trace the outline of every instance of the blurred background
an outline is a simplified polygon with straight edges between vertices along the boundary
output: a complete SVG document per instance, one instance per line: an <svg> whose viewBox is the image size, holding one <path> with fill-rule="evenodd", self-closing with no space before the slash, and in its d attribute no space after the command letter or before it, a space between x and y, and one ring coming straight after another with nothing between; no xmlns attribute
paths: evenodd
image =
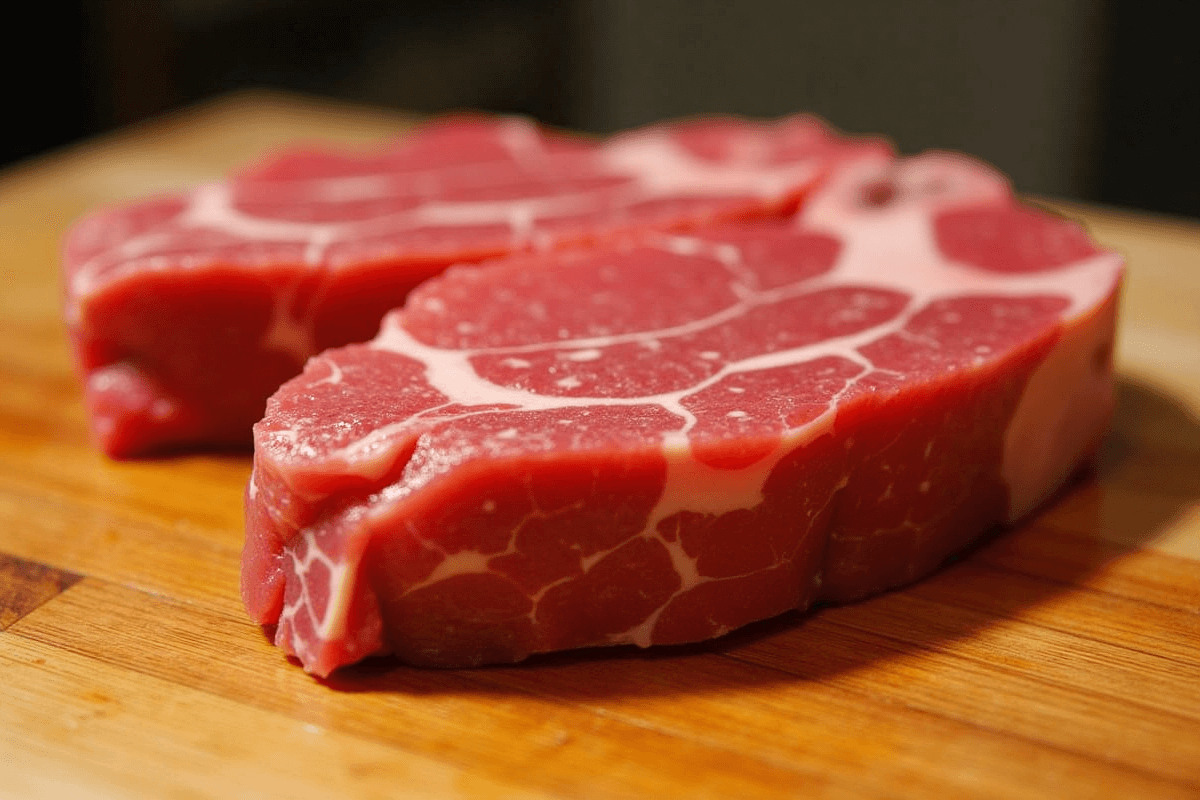
<svg viewBox="0 0 1200 800"><path fill-rule="evenodd" d="M7 27L28 49L4 48L9 76L8 123L0 128L0 166L224 92L249 87L271 87L403 109L432 112L468 108L529 114L547 123L595 132L608 132L668 117L708 111L774 116L800 110L814 111L849 132L886 132L906 152L935 147L960 149L983 157L1009 173L1020 191L1188 216L1200 216L1200 53L1197 4L1184 0L825 0L202 0L67 0L22 5L33 24Z"/></svg>

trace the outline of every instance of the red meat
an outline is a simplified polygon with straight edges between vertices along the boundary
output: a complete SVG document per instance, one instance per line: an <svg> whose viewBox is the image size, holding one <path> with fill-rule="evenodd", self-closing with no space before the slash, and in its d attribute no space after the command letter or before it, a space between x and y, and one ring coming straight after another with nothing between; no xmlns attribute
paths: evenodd
<svg viewBox="0 0 1200 800"><path fill-rule="evenodd" d="M890 149L879 140L850 140L835 135L811 117L793 117L768 125L718 119L650 128L597 143L546 132L516 119L464 118L440 121L378 153L357 156L310 149L292 151L223 182L92 214L74 226L65 247L67 321L82 375L94 437L104 451L117 458L179 447L249 445L251 425L262 416L266 398L285 380L297 374L307 358L329 347L372 338L384 313L401 304L410 289L449 266L524 251L548 251L646 229L682 230L719 221L785 214L834 165L846 159L885 160Z"/></svg>
<svg viewBox="0 0 1200 800"><path fill-rule="evenodd" d="M846 601L918 579L987 530L1029 514L1093 452L1112 409L1111 343L1122 259L1098 250L1077 225L1016 204L1002 178L966 158L934 154L898 162L858 161L839 168L795 220L721 225L538 258L515 257L483 269L453 269L414 292L370 343L324 352L275 394L255 431L255 467L248 491L243 594L252 617L276 628L276 643L318 676L378 652L422 665L461 666L520 660L531 653L596 645L694 642L817 600Z"/></svg>

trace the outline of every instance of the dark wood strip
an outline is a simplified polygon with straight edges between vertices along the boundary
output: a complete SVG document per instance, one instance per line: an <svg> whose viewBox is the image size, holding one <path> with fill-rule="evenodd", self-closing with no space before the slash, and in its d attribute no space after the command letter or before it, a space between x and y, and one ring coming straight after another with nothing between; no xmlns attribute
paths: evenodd
<svg viewBox="0 0 1200 800"><path fill-rule="evenodd" d="M58 595L79 581L84 576L5 554L0 552L0 631L4 630L32 611Z"/></svg>

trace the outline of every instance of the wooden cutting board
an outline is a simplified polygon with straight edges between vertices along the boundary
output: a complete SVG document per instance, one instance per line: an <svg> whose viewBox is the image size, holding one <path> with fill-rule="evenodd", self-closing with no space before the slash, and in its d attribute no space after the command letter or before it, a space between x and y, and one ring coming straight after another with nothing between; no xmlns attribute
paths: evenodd
<svg viewBox="0 0 1200 800"><path fill-rule="evenodd" d="M854 606L764 622L711 645L646 652L623 650L543 657L517 667L428 672L378 660L320 683L284 659L242 613L237 590L242 491L250 466L245 454L115 463L91 451L59 314L58 241L70 220L90 206L213 178L272 147L299 138L364 143L405 130L407 117L273 94L234 96L0 173L0 703L0 798L490 797L1027 797L1200 798L1200 225L1068 207L1130 260L1118 356L1121 404L1096 475L1074 487L1037 519L979 549L923 583Z"/></svg>

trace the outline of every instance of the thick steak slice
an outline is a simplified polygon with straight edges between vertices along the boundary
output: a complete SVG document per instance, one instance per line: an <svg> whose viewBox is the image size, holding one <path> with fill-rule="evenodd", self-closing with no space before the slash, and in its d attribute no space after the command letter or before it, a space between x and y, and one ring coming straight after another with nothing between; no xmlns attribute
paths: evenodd
<svg viewBox="0 0 1200 800"><path fill-rule="evenodd" d="M370 339L385 312L399 305L414 286L453 263L472 262L520 251L547 251L642 229L682 230L716 221L787 214L831 166L847 158L886 159L891 150L879 140L851 140L836 135L810 117L792 117L769 125L721 119L644 129L597 144L544 131L516 119L463 118L440 121L378 153L354 156L317 150L294 150L224 182L96 213L76 224L65 245L67 320L82 375L94 438L106 453L120 457L185 446L249 445L251 425L262 416L266 398L285 380L298 373L306 358L326 348Z"/></svg>
<svg viewBox="0 0 1200 800"><path fill-rule="evenodd" d="M255 467L248 489L243 595L253 619L276 628L276 643L318 676L372 654L390 652L410 663L451 667L520 660L531 653L595 645L693 642L819 600L846 601L920 578L988 529L1025 516L1066 480L1097 446L1112 406L1111 345L1122 260L1096 249L1079 226L1015 203L1001 177L965 158L933 154L885 165L860 164L839 171L794 223L743 223L538 259L518 257L483 270L453 269L414 292L371 343L325 352L275 394L255 432Z"/></svg>

